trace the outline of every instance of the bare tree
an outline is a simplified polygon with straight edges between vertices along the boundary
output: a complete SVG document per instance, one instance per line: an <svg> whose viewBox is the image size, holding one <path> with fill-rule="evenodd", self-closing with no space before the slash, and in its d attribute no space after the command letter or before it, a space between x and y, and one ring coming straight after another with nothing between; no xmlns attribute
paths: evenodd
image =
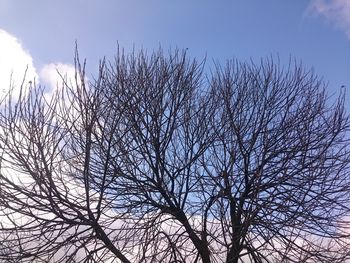
<svg viewBox="0 0 350 263"><path fill-rule="evenodd" d="M327 97L324 83L311 72L292 62L286 69L268 59L259 64L231 61L224 67L217 65L210 75L204 73L204 63L188 59L185 52L176 51L166 56L161 50L150 55L143 52L126 55L120 51L113 62L102 61L97 79L88 83L85 77L85 65L76 60L76 78L74 86L63 77L63 84L49 100L41 87L22 87L19 98L8 97L1 105L0 126L1 169L0 180L0 260L4 262L223 262L345 262L349 257L349 205L350 191L348 141L349 119L344 110L344 95L332 100Z"/></svg>

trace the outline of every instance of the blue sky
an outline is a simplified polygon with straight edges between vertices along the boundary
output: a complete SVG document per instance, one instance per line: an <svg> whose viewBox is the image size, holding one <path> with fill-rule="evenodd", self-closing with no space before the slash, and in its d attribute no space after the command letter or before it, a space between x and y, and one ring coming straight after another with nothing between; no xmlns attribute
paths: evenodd
<svg viewBox="0 0 350 263"><path fill-rule="evenodd" d="M86 57L90 69L96 68L99 59L104 56L112 60L118 43L127 50L142 48L150 50L156 49L161 45L163 49L176 48L188 48L189 55L201 59L206 55L209 65L212 60L223 62L227 59L235 57L241 60L256 60L268 56L279 56L283 62L287 62L290 56L302 61L307 68L313 67L317 73L329 82L329 93L337 93L342 85L347 86L349 99L350 86L350 0L291 0L287 1L275 0L224 0L220 1L198 0L98 0L33 0L29 1L17 0L0 0L0 30L11 36L16 43L20 44L27 58L17 60L16 65L11 66L11 71L16 71L18 63L32 64L37 77L42 80L51 79L55 66L68 70L73 61L75 41L78 41L81 56ZM0 69L11 63L5 57L14 52L7 48L0 53ZM6 41L0 35L0 51Z"/></svg>

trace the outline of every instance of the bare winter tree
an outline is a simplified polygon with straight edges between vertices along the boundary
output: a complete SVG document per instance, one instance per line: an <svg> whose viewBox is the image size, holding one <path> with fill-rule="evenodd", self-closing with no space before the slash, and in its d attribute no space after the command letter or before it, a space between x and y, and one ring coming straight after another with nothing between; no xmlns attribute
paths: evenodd
<svg viewBox="0 0 350 263"><path fill-rule="evenodd" d="M127 55L120 51L112 63L101 62L98 77L87 84L84 66L76 59L76 78L74 86L62 77L63 84L49 101L41 87L23 87L18 99L10 96L1 104L0 127L1 169L0 182L0 261L5 262L228 262L345 262L350 258L349 215L350 186L349 169L349 119L344 110L344 95L335 100L326 96L324 83L312 73L293 63L284 68L268 59L258 64L229 61L225 67L216 66L210 75L203 73L204 64L187 58L186 53L177 51L166 55L161 51L148 55L144 52Z"/></svg>

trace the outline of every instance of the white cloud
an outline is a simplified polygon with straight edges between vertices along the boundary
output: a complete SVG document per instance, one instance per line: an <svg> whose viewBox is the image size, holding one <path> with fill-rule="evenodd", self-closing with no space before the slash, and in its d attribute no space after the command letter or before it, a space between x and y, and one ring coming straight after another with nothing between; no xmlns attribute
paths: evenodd
<svg viewBox="0 0 350 263"><path fill-rule="evenodd" d="M69 64L57 63L53 63L49 64L46 64L40 71L40 75L41 83L47 86L50 90L54 90L58 87L62 86L63 82L65 82L70 85L75 83L75 69L74 65Z"/></svg>
<svg viewBox="0 0 350 263"><path fill-rule="evenodd" d="M57 63L51 63L43 66L43 67L40 71L40 84L45 87L45 93L44 95L47 100L50 100L57 90L59 90L64 87L74 87L81 85L81 80L79 74L76 76L76 71L75 66L71 64ZM84 79L84 83L88 83L88 79L86 76Z"/></svg>
<svg viewBox="0 0 350 263"><path fill-rule="evenodd" d="M24 83L25 87L29 87L31 81L41 85L45 86L47 92L45 95L48 99L53 93L57 87L61 87L64 80L70 85L75 83L75 69L74 65L61 63L52 63L44 65L38 74L33 62L33 59L27 50L25 50L17 38L4 30L0 29L0 101L8 91L13 87L13 98L15 99L18 97L22 82Z"/></svg>
<svg viewBox="0 0 350 263"><path fill-rule="evenodd" d="M29 84L29 81L38 81L38 75L35 68L33 64L33 60L31 56L22 46L18 39L4 30L0 29L0 93L1 97L9 91L10 87L15 88L13 93L14 97L18 96L20 87L24 78L25 73L26 75L24 84Z"/></svg>
<svg viewBox="0 0 350 263"><path fill-rule="evenodd" d="M350 37L350 0L311 0L308 11L314 14L320 15L324 17L328 21L332 23L337 28L344 31L349 39Z"/></svg>

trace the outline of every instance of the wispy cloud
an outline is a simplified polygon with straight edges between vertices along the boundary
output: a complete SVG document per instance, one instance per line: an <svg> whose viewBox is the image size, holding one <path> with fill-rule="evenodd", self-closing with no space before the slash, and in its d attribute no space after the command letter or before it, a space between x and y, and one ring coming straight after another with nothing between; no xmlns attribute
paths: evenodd
<svg viewBox="0 0 350 263"><path fill-rule="evenodd" d="M319 15L323 17L328 21L333 24L336 28L344 31L350 40L350 0L311 0L308 10L309 13Z"/></svg>

